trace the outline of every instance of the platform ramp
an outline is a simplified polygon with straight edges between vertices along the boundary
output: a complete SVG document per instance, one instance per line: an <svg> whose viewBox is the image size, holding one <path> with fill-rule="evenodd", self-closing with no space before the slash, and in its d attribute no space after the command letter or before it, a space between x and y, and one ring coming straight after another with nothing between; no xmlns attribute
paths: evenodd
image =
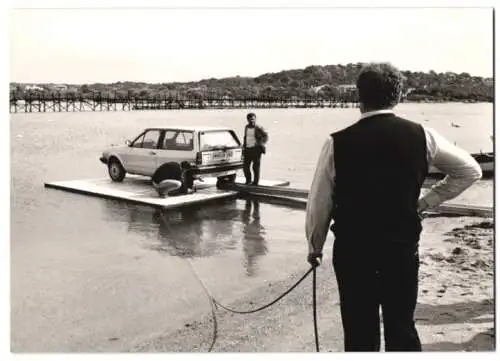
<svg viewBox="0 0 500 361"><path fill-rule="evenodd" d="M240 184L235 184L225 188L225 189L239 192L243 196L256 198L268 202L287 206L297 208L305 209L307 204L307 199L309 194L308 190L302 189L261 185L255 186ZM460 204L452 202L446 202L426 213L431 214L439 214L445 216L466 216L489 217L493 217L494 213L493 207L478 205ZM422 190L422 195L432 184L430 181Z"/></svg>

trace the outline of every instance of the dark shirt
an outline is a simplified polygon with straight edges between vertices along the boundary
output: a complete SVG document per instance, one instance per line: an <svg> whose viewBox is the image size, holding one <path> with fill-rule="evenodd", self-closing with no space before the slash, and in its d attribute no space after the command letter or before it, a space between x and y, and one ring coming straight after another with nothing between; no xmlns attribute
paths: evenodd
<svg viewBox="0 0 500 361"><path fill-rule="evenodd" d="M177 180L182 182L182 169L180 165L176 162L167 162L160 166L155 172L152 177L152 181L155 183L159 183L164 180L168 179Z"/></svg>

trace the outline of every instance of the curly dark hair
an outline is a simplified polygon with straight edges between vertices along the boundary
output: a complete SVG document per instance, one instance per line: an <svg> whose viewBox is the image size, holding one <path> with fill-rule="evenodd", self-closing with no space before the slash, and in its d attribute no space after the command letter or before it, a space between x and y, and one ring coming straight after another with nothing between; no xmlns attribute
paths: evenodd
<svg viewBox="0 0 500 361"><path fill-rule="evenodd" d="M252 112L250 113L248 113L246 118L248 119L246 120L249 120L253 118L256 118L256 114Z"/></svg>
<svg viewBox="0 0 500 361"><path fill-rule="evenodd" d="M399 103L403 84L404 77L396 67L388 63L370 63L363 66L358 75L356 84L358 91L360 103L362 103L365 109L376 110L388 108L392 108Z"/></svg>

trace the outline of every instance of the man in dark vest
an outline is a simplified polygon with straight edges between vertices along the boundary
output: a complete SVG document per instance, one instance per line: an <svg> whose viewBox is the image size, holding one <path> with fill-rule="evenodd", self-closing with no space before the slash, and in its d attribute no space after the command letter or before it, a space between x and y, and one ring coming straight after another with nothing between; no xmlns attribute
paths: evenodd
<svg viewBox="0 0 500 361"><path fill-rule="evenodd" d="M258 185L260 176L260 163L262 154L266 153L265 145L268 140L268 135L264 128L256 124L256 117L255 113L247 113L247 124L244 131L243 138L243 162L244 160L243 169L246 180L246 184ZM250 167L252 165L254 176L253 183Z"/></svg>
<svg viewBox="0 0 500 361"><path fill-rule="evenodd" d="M433 130L395 115L393 109L401 99L402 77L399 71L389 64L368 64L360 72L356 83L360 101L361 119L352 125L329 136L322 148L312 183L306 210L306 235L309 245L308 261L314 268L320 264L326 236L332 220L334 237L333 264L337 278L344 335L344 347L346 351L378 351L380 347L380 330L379 307L383 310L385 351L421 351L421 345L414 321L414 313L417 301L419 257L418 252L420 234L422 230L420 212L455 197L482 177L481 167L468 153L456 147ZM445 173L446 177L422 196L421 188L431 164Z"/></svg>

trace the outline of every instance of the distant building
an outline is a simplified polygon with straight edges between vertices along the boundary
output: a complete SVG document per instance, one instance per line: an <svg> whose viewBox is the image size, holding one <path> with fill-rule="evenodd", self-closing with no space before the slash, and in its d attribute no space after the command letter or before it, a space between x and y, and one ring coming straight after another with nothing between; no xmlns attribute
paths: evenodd
<svg viewBox="0 0 500 361"><path fill-rule="evenodd" d="M405 93L405 97L406 96L413 92L416 88L408 88Z"/></svg>
<svg viewBox="0 0 500 361"><path fill-rule="evenodd" d="M356 90L356 85L354 84L342 84L344 85L339 85L335 88L338 89L340 93L344 93L349 91L353 91Z"/></svg>
<svg viewBox="0 0 500 361"><path fill-rule="evenodd" d="M58 85L54 85L53 88L57 91L66 91L68 88L68 86L64 84L56 84Z"/></svg>
<svg viewBox="0 0 500 361"><path fill-rule="evenodd" d="M316 93L317 93L324 87L328 85L329 84L322 84L324 85L317 86L312 88L312 90Z"/></svg>
<svg viewBox="0 0 500 361"><path fill-rule="evenodd" d="M28 85L25 87L25 91L42 91L45 90L41 87L37 85Z"/></svg>

